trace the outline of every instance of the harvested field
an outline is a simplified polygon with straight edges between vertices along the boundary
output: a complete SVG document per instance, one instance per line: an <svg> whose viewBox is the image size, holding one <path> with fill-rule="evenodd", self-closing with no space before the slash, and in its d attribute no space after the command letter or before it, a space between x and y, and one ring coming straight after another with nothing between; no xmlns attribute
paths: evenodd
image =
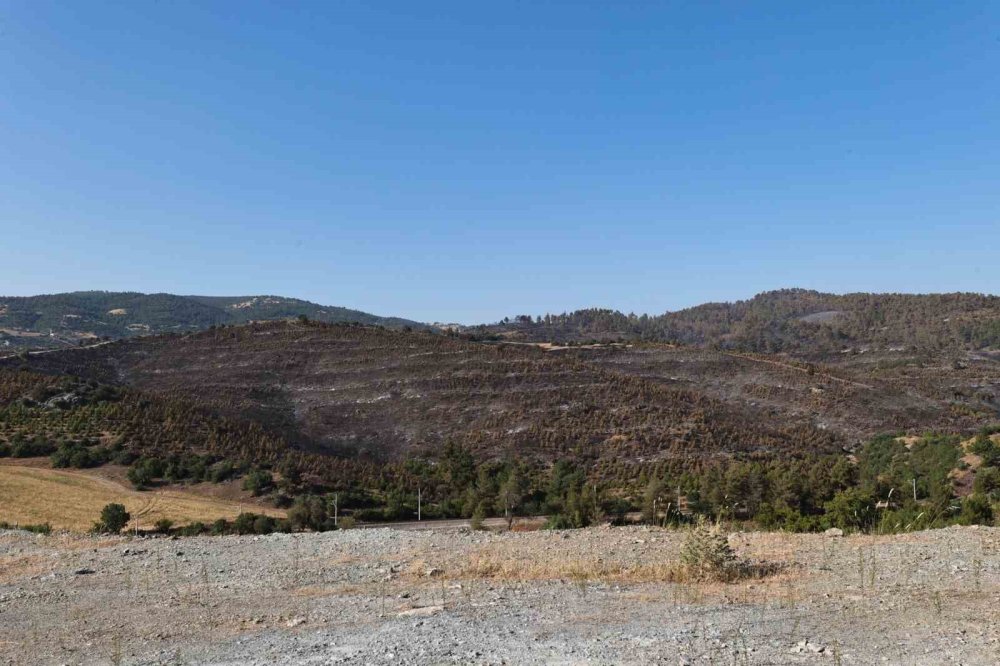
<svg viewBox="0 0 1000 666"><path fill-rule="evenodd" d="M58 470L16 465L0 464L0 520L13 524L33 524L50 523L54 528L81 531L89 529L98 517L103 506L115 502L123 504L133 516L140 516L140 526L148 528L158 519L167 518L179 526L196 521L209 522L219 518L233 519L243 510L283 517L284 511L218 499L183 490L137 491L111 480L96 475L74 470Z"/></svg>

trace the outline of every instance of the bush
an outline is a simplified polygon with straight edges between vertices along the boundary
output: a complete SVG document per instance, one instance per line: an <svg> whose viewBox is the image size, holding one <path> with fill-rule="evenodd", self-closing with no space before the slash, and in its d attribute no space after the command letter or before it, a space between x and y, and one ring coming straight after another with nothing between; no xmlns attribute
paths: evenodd
<svg viewBox="0 0 1000 666"><path fill-rule="evenodd" d="M12 524L4 521L0 521L0 529L9 530L17 529L37 534L49 535L52 530L50 523L18 525Z"/></svg>
<svg viewBox="0 0 1000 666"><path fill-rule="evenodd" d="M979 435L970 447L971 452L981 457L983 466L993 466L1000 465L1000 448L987 435Z"/></svg>
<svg viewBox="0 0 1000 666"><path fill-rule="evenodd" d="M825 508L830 525L847 529L868 529L876 519L876 497L869 491L855 487L840 492L830 501L825 504Z"/></svg>
<svg viewBox="0 0 1000 666"><path fill-rule="evenodd" d="M251 492L254 496L258 496L267 492L274 487L274 483L273 476L268 472L259 469L255 469L248 474L243 482L243 489Z"/></svg>
<svg viewBox="0 0 1000 666"><path fill-rule="evenodd" d="M560 513L549 516L542 529L553 530L573 529L574 525L568 516Z"/></svg>
<svg viewBox="0 0 1000 666"><path fill-rule="evenodd" d="M127 475L130 482L138 489L144 489L150 486L154 480L163 476L165 470L163 461L157 458L145 457L140 459L129 468Z"/></svg>
<svg viewBox="0 0 1000 666"><path fill-rule="evenodd" d="M729 544L727 535L723 532L720 525L709 523L703 519L687 534L681 552L681 563L685 576L694 580L731 580L738 572L736 556Z"/></svg>
<svg viewBox="0 0 1000 666"><path fill-rule="evenodd" d="M988 498L980 494L973 494L966 498L962 504L962 508L958 520L961 525L992 525L994 522L994 515L992 507Z"/></svg>
<svg viewBox="0 0 1000 666"><path fill-rule="evenodd" d="M53 453L56 449L55 445L40 438L33 440L24 440L12 443L10 451L13 458L24 458L45 456Z"/></svg>
<svg viewBox="0 0 1000 666"><path fill-rule="evenodd" d="M222 461L210 467L208 473L209 480L214 483L222 483L235 475L236 470L233 464L228 461Z"/></svg>
<svg viewBox="0 0 1000 666"><path fill-rule="evenodd" d="M255 534L269 534L275 531L277 526L277 522L273 517L265 515L260 515L253 521L253 530Z"/></svg>
<svg viewBox="0 0 1000 666"><path fill-rule="evenodd" d="M252 513L240 513L233 523L233 530L238 534L242 535L253 534L254 532L254 523L257 516Z"/></svg>
<svg viewBox="0 0 1000 666"><path fill-rule="evenodd" d="M93 530L96 532L117 534L126 526L131 517L123 504L112 503L104 506L101 512L100 519L94 526Z"/></svg>
<svg viewBox="0 0 1000 666"><path fill-rule="evenodd" d="M1000 469L994 468L981 468L977 471L973 487L974 494L982 494L994 498L1000 495Z"/></svg>
<svg viewBox="0 0 1000 666"><path fill-rule="evenodd" d="M201 522L196 521L178 529L178 533L183 536L196 536L204 533L208 531L208 526Z"/></svg>
<svg viewBox="0 0 1000 666"><path fill-rule="evenodd" d="M59 448L50 456L53 467L58 468L87 468L102 465L107 459L106 450L99 448L90 448L79 442L60 443Z"/></svg>
<svg viewBox="0 0 1000 666"><path fill-rule="evenodd" d="M165 518L161 518L155 522L154 527L157 532L164 534L169 534L173 526L173 521L169 519Z"/></svg>
<svg viewBox="0 0 1000 666"><path fill-rule="evenodd" d="M486 517L486 512L484 503L480 502L476 507L470 519L470 527L474 530L480 530L484 529L484 521Z"/></svg>
<svg viewBox="0 0 1000 666"><path fill-rule="evenodd" d="M292 530L307 530L322 531L335 529L330 504L324 497L313 495L306 495L296 499L293 505L288 512L288 520Z"/></svg>

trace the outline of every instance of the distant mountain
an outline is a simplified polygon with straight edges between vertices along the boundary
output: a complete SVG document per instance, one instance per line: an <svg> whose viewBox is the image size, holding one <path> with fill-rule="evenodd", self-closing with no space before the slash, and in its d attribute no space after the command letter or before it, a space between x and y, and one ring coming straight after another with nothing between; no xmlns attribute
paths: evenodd
<svg viewBox="0 0 1000 666"><path fill-rule="evenodd" d="M593 309L540 317L521 316L493 325L464 329L468 334L538 341L572 341L641 339L769 353L784 352L808 355L836 353L852 349L905 347L935 351L1000 347L1000 297L968 293L918 295L861 293L838 295L800 289L786 289L759 294L752 299L730 303L711 303L657 316L623 314L614 310Z"/></svg>
<svg viewBox="0 0 1000 666"><path fill-rule="evenodd" d="M214 326L306 316L310 319L330 323L357 323L392 327L423 326L417 322L391 317L384 317L340 307L326 306L298 299L267 295L234 297L188 296L126 292L86 291L26 297L0 297L0 347L54 347L78 344L82 341L103 337L124 338L147 334L199 330Z"/></svg>

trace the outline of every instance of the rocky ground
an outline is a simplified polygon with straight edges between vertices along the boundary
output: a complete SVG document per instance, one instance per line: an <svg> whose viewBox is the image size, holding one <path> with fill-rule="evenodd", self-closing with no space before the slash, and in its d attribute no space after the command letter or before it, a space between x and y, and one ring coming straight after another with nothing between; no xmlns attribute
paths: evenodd
<svg viewBox="0 0 1000 666"><path fill-rule="evenodd" d="M739 533L729 539L741 557L774 565L771 576L732 583L663 582L676 563L684 534L665 530L631 527L558 532L472 533L465 531L351 530L331 533L252 537L114 538L0 532L0 664L789 664L997 664L1000 654L1000 528L956 528L885 537Z"/></svg>

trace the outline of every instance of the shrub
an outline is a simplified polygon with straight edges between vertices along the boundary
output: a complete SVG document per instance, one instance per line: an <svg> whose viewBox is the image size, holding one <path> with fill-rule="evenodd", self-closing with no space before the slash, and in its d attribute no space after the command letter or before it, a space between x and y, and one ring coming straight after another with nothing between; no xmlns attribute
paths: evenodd
<svg viewBox="0 0 1000 666"><path fill-rule="evenodd" d="M872 525L876 518L876 497L869 491L856 487L841 491L830 501L825 504L825 509L830 523L837 527L843 528L866 529Z"/></svg>
<svg viewBox="0 0 1000 666"><path fill-rule="evenodd" d="M0 521L0 529L9 530L17 529L37 534L49 535L52 530L50 523L18 525L12 524L5 521Z"/></svg>
<svg viewBox="0 0 1000 666"><path fill-rule="evenodd" d="M256 517L253 523L253 530L255 534L269 534L275 531L277 525L276 521L273 517L265 515L261 515Z"/></svg>
<svg viewBox="0 0 1000 666"><path fill-rule="evenodd" d="M220 483L225 481L232 477L236 471L234 465L228 461L222 461L210 467L208 473L209 480L214 483Z"/></svg>
<svg viewBox="0 0 1000 666"><path fill-rule="evenodd" d="M183 536L196 536L202 534L208 531L208 526L201 522L196 521L178 529L178 533Z"/></svg>
<svg viewBox="0 0 1000 666"><path fill-rule="evenodd" d="M173 526L173 521L169 519L165 518L161 518L155 522L154 526L156 531L163 534L169 534Z"/></svg>
<svg viewBox="0 0 1000 666"><path fill-rule="evenodd" d="M480 530L484 529L484 521L486 517L486 513L484 503L480 502L476 507L470 519L470 527L475 530Z"/></svg>
<svg viewBox="0 0 1000 666"><path fill-rule="evenodd" d="M105 450L100 448L90 448L79 442L63 442L59 447L50 457L53 467L60 468L70 467L75 468L86 468L98 466L104 463L107 457Z"/></svg>
<svg viewBox="0 0 1000 666"><path fill-rule="evenodd" d="M970 448L971 452L981 457L983 466L995 466L1000 464L1000 449L987 435L980 435L974 441Z"/></svg>
<svg viewBox="0 0 1000 666"><path fill-rule="evenodd" d="M330 504L323 497L314 495L307 495L297 498L288 512L288 520L292 529L297 530L304 530L308 529L318 531L330 530L335 528L333 521Z"/></svg>
<svg viewBox="0 0 1000 666"><path fill-rule="evenodd" d="M569 517L560 513L549 516L542 529L557 530L570 529L574 527Z"/></svg>
<svg viewBox="0 0 1000 666"><path fill-rule="evenodd" d="M116 503L112 503L104 506L101 512L100 519L94 526L93 530L96 532L117 534L126 526L131 517L124 505Z"/></svg>
<svg viewBox="0 0 1000 666"><path fill-rule="evenodd" d="M255 469L248 474L243 482L243 489L249 491L255 496L262 495L274 487L274 483L273 476L268 472L259 469Z"/></svg>
<svg viewBox="0 0 1000 666"><path fill-rule="evenodd" d="M966 498L962 504L962 508L958 520L960 524L967 525L979 524L980 525L992 525L994 521L994 515L992 507L989 500L986 496L979 494L973 494Z"/></svg>
<svg viewBox="0 0 1000 666"><path fill-rule="evenodd" d="M683 572L685 576L694 580L730 580L738 575L738 563L734 552L728 542L728 538L719 525L710 523L703 519L689 531L683 545L680 558Z"/></svg>
<svg viewBox="0 0 1000 666"><path fill-rule="evenodd" d="M52 454L56 449L55 445L40 438L33 440L24 440L13 443L11 447L11 456L15 458L23 458L44 456Z"/></svg>
<svg viewBox="0 0 1000 666"><path fill-rule="evenodd" d="M152 484L155 479L160 478L164 475L164 465L163 461L157 458L146 457L140 459L129 468L127 475L128 478L137 489L143 489Z"/></svg>
<svg viewBox="0 0 1000 666"><path fill-rule="evenodd" d="M233 523L233 528L236 533L241 535L252 534L254 531L254 522L257 516L252 513L240 513Z"/></svg>
<svg viewBox="0 0 1000 666"><path fill-rule="evenodd" d="M981 494L992 497L1000 495L1000 469L994 468L981 468L977 471L973 487L974 493Z"/></svg>

